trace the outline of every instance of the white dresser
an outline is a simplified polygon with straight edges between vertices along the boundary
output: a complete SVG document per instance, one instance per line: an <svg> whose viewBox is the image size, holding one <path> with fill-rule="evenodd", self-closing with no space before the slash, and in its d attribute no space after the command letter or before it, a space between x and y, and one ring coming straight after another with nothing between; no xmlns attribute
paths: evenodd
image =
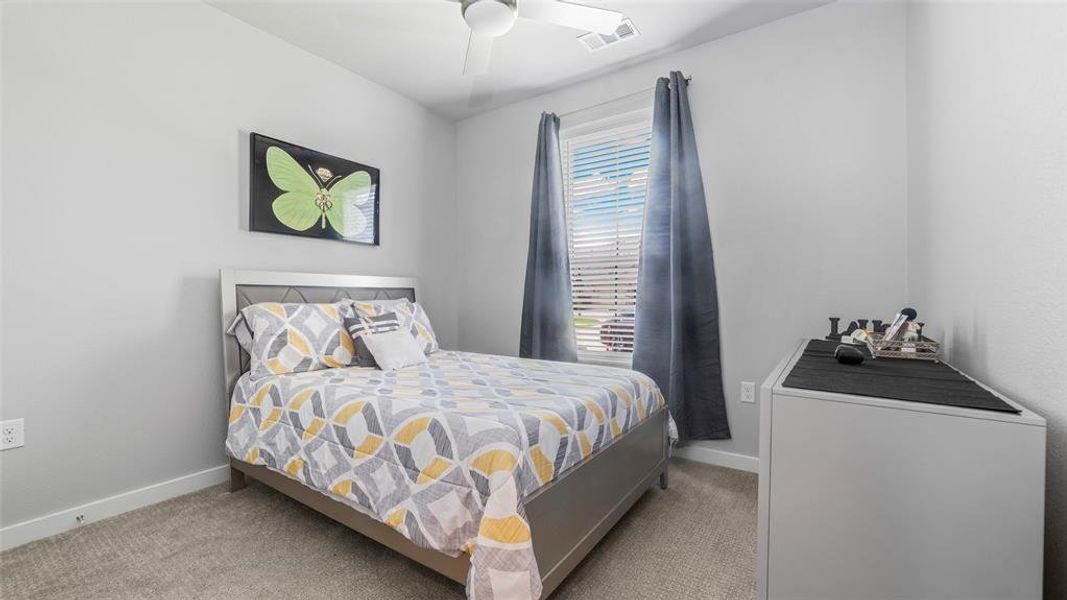
<svg viewBox="0 0 1067 600"><path fill-rule="evenodd" d="M783 387L782 383L804 351L806 340L787 356L761 387L757 595L762 600L900 600L1040 600L1042 591L1045 419L1001 396L1022 413L1014 414Z"/></svg>

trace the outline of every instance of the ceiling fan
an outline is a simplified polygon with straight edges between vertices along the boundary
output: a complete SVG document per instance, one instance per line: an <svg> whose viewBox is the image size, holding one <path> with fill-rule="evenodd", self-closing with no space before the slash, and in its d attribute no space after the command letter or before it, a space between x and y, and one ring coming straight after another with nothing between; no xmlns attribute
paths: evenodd
<svg viewBox="0 0 1067 600"><path fill-rule="evenodd" d="M513 26L518 17L549 23L580 30L600 33L608 35L614 32L621 22L623 15L616 11L555 0L459 0L463 17L471 31L463 72L467 75L480 75L488 71L493 40L507 33Z"/></svg>

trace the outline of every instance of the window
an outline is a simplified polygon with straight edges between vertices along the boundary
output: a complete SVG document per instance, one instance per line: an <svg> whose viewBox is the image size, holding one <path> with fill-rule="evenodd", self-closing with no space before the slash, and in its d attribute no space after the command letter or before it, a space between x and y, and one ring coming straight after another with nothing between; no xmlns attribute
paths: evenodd
<svg viewBox="0 0 1067 600"><path fill-rule="evenodd" d="M632 355L639 255L651 140L651 113L645 109L561 130L561 146L575 330L579 360L629 366Z"/></svg>

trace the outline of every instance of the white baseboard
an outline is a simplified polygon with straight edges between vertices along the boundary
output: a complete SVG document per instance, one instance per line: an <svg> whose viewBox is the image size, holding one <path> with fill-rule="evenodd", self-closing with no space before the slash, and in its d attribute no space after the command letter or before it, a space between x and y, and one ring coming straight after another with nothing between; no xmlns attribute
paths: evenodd
<svg viewBox="0 0 1067 600"><path fill-rule="evenodd" d="M683 459L735 469L754 473L758 472L759 461L758 457L729 452L695 444L691 444L686 446L672 449L672 455Z"/></svg>
<svg viewBox="0 0 1067 600"><path fill-rule="evenodd" d="M48 537L73 529L81 525L101 520L227 481L229 477L228 465L222 465L130 491L19 523L0 529L0 550L6 550L29 542ZM84 515L84 519L78 521L78 515Z"/></svg>
<svg viewBox="0 0 1067 600"><path fill-rule="evenodd" d="M5 550L67 531L89 523L101 520L227 481L229 476L228 465L222 465L137 489L12 525L0 529L0 550ZM672 449L673 456L688 460L751 472L758 472L758 458L696 445ZM76 518L84 514L84 518L80 523Z"/></svg>
<svg viewBox="0 0 1067 600"><path fill-rule="evenodd" d="M86 524L101 520L227 481L229 476L228 465L222 465L137 489L12 525L0 529L0 550L5 550L67 531ZM696 445L673 449L672 455L684 459L751 472L758 472L758 458ZM80 515L85 516L81 522L76 519Z"/></svg>

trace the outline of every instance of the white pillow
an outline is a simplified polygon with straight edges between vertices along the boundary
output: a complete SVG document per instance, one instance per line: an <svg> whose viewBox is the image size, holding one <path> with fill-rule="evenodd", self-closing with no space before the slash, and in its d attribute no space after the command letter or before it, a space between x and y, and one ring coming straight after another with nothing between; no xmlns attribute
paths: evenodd
<svg viewBox="0 0 1067 600"><path fill-rule="evenodd" d="M403 330L395 330L389 332L373 334L363 334L362 339L380 369L385 371L394 370L429 362L420 345L411 334Z"/></svg>

